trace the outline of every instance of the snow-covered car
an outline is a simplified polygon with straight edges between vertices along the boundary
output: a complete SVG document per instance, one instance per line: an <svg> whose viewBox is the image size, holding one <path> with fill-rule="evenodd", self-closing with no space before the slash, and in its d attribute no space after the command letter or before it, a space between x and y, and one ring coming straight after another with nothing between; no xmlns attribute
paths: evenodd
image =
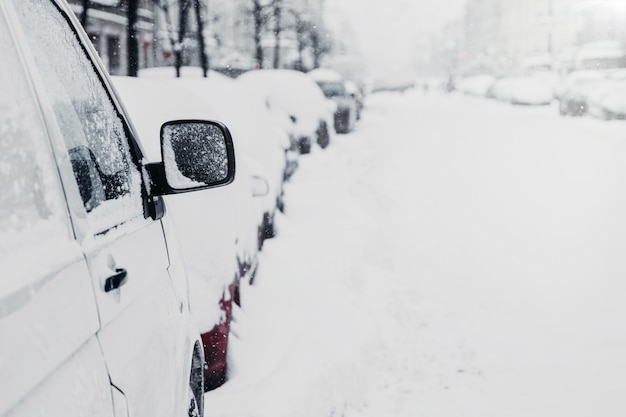
<svg viewBox="0 0 626 417"><path fill-rule="evenodd" d="M255 89L261 93L274 111L279 111L289 116L292 121L291 135L294 139L300 152L304 154L310 152L314 143L324 148L331 142L334 132L334 113L336 105L325 98L323 93L317 84L309 77L299 71L291 70L268 70L250 71L239 76L237 80L248 88Z"/></svg>
<svg viewBox="0 0 626 417"><path fill-rule="evenodd" d="M216 388L225 382L228 369L227 354L232 306L233 301L239 303L238 296L240 283L252 281L258 262L258 240L262 232L262 219L259 214L260 203L253 198L253 182L258 180L249 173L249 163L237 143L236 135L234 140L237 174L232 184L208 193L198 193L180 196L173 196L167 200L169 210L177 228L183 259L189 275L191 314L201 334L206 361L205 384L207 390ZM158 141L159 129L163 121L185 117L204 119L223 119L218 111L212 108L209 103L190 91L181 88L177 80L123 77L111 77L140 135L147 139L144 143L148 159L152 161L158 161L161 153ZM222 100L212 97L217 102Z"/></svg>
<svg viewBox="0 0 626 417"><path fill-rule="evenodd" d="M344 85L347 92L356 102L357 106L357 120L360 120L363 109L365 106L365 95L363 91L356 82L350 80L346 80Z"/></svg>
<svg viewBox="0 0 626 417"><path fill-rule="evenodd" d="M601 40L603 41L589 42L581 45L576 52L575 57L575 68L582 70L612 70L624 67L624 57L626 52L622 41L614 40Z"/></svg>
<svg viewBox="0 0 626 417"><path fill-rule="evenodd" d="M512 77L504 77L495 80L489 87L486 93L486 97L495 99L501 101L510 102L511 95L511 91Z"/></svg>
<svg viewBox="0 0 626 417"><path fill-rule="evenodd" d="M254 174L264 177L269 182L269 192L261 198L263 204L261 216L264 220L263 238L272 238L275 234L274 221L275 213L283 208L283 186L288 168L290 142L288 134L276 123L276 119L268 109L265 100L257 93L245 88L238 82L221 74L211 71L207 78L203 78L199 68L183 67L181 71L181 78L175 78L175 70L171 67L145 69L139 72L140 78L150 78L156 80L173 82L176 87L201 98L211 107L218 103L220 117L231 129L240 150L256 162Z"/></svg>
<svg viewBox="0 0 626 417"><path fill-rule="evenodd" d="M558 101L559 99L559 111L561 115L581 116L587 114L588 110L588 101L590 96L593 92L598 90L606 79L606 73L602 71L590 70L576 71L568 75L564 80L559 90Z"/></svg>
<svg viewBox="0 0 626 417"><path fill-rule="evenodd" d="M219 51L218 56L211 56L211 69L222 74L232 78L236 78L243 73L253 69L257 68L256 62L244 53L230 50L231 51L225 52Z"/></svg>
<svg viewBox="0 0 626 417"><path fill-rule="evenodd" d="M381 92L387 92L404 93L416 87L413 75L407 74L400 70L400 73L390 74L384 77L374 79L372 85L372 93Z"/></svg>
<svg viewBox="0 0 626 417"><path fill-rule="evenodd" d="M611 87L601 98L600 105L601 117L607 120L615 119L622 120L626 119L626 79L612 83Z"/></svg>
<svg viewBox="0 0 626 417"><path fill-rule="evenodd" d="M358 104L354 96L350 95L347 90L343 78L336 72L332 70L323 68L311 70L308 74L319 86L327 99L332 100L336 105L336 109L334 113L334 126L337 133L348 133L354 130L358 116Z"/></svg>
<svg viewBox="0 0 626 417"><path fill-rule="evenodd" d="M486 97L491 87L496 79L494 76L487 74L481 74L468 77L460 80L455 83L455 89L463 94L482 97Z"/></svg>
<svg viewBox="0 0 626 417"><path fill-rule="evenodd" d="M218 122L174 120L161 126L161 147L166 154L161 163L147 163L137 136L100 60L69 6L62 0L0 0L0 49L3 54L0 107L0 264L7 273L0 282L0 388L0 416L55 416L203 416L203 353L200 336L190 314L188 282L162 195L207 189L232 182L234 175L233 145L228 130Z"/></svg>
<svg viewBox="0 0 626 417"><path fill-rule="evenodd" d="M526 77L504 77L497 80L490 86L487 96L499 100L519 105L547 105L551 103L553 99L553 87L547 80L537 77L528 76Z"/></svg>
<svg viewBox="0 0 626 417"><path fill-rule="evenodd" d="M611 119L618 119L623 118L624 112L624 87L626 84L626 69L607 71L606 76L589 95L587 100L588 114L594 117L606 120Z"/></svg>

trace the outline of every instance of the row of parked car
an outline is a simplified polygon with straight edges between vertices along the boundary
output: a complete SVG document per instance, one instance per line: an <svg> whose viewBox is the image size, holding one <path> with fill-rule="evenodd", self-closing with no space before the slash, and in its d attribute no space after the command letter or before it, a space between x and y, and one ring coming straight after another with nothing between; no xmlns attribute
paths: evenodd
<svg viewBox="0 0 626 417"><path fill-rule="evenodd" d="M353 130L363 98L330 72L309 75L287 70L256 70L234 80L213 72L203 79L194 68L183 68L183 77L175 80L173 68L147 69L137 78L109 77L73 13L64 0L0 0L0 49L3 54L0 107L0 262L7 273L0 283L0 416L105 416L203 416L204 392L223 383L227 375L227 353L232 303L243 304L238 286L253 281L264 240L275 235L274 216L284 208L284 183L294 173L301 155L329 146L337 133Z"/></svg>
<svg viewBox="0 0 626 417"><path fill-rule="evenodd" d="M560 78L550 73L545 73L533 76L496 78L490 75L480 75L466 78L457 83L457 90L466 94L487 97L514 104L525 105L548 105L557 100L560 115L578 116L589 115L607 120L612 119L626 119L626 69L619 69L601 70L581 70L572 72Z"/></svg>
<svg viewBox="0 0 626 417"><path fill-rule="evenodd" d="M335 125L343 127L347 112L333 101L327 99L312 76L290 70L257 70L233 79L213 71L203 79L200 68L188 67L181 68L181 78L176 78L174 67L141 70L138 78L111 77L141 138L158 138L160 126L170 120L185 118L219 120L228 125L232 134L237 171L232 185L209 192L177 196L167 201L177 229L190 284L191 314L199 328L207 361L205 376L205 390L213 389L224 383L227 371L227 352L232 303L241 304L240 283L252 283L258 264L258 254L265 240L276 235L274 220L277 212L284 210L284 184L296 170L300 156L328 146L336 136ZM157 140L144 142L148 160L158 160L162 151ZM351 120L356 118L356 108L349 110Z"/></svg>

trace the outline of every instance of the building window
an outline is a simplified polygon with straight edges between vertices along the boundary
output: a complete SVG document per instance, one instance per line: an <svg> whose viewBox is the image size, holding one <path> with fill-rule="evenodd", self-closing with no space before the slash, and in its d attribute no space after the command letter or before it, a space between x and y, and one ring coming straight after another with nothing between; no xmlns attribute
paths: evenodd
<svg viewBox="0 0 626 417"><path fill-rule="evenodd" d="M106 45L107 51L109 71L112 74L119 74L121 65L120 53L121 49L120 38L116 36L109 36L106 41Z"/></svg>

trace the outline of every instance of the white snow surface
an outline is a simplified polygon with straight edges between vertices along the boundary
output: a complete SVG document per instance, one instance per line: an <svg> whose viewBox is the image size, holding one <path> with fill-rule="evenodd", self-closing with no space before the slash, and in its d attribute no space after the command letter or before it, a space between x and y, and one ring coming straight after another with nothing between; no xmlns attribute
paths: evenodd
<svg viewBox="0 0 626 417"><path fill-rule="evenodd" d="M265 244L255 285L242 288L242 309L235 309L230 348L231 378L224 386L206 395L206 416L294 416L587 417L593 415L620 417L626 415L626 320L625 292L626 250L626 125L587 118L561 118L553 107L512 107L498 102L457 95L425 94L415 90L405 94L380 93L369 97L359 130L335 141L327 150L301 158L301 166L286 190L287 213L277 219L280 235Z"/></svg>

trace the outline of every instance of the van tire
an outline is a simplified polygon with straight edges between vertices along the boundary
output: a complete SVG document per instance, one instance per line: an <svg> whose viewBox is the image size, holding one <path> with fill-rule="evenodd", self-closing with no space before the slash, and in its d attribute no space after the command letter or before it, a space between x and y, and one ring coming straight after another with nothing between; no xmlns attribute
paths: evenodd
<svg viewBox="0 0 626 417"><path fill-rule="evenodd" d="M194 353L191 366L189 380L187 398L187 417L203 417L204 409L204 371L205 363L202 354L201 346L197 341L194 347Z"/></svg>
<svg viewBox="0 0 626 417"><path fill-rule="evenodd" d="M187 405L188 403L187 417L203 417L202 411L203 412L201 404L204 400L197 401L196 397L190 384L188 388L188 398Z"/></svg>

